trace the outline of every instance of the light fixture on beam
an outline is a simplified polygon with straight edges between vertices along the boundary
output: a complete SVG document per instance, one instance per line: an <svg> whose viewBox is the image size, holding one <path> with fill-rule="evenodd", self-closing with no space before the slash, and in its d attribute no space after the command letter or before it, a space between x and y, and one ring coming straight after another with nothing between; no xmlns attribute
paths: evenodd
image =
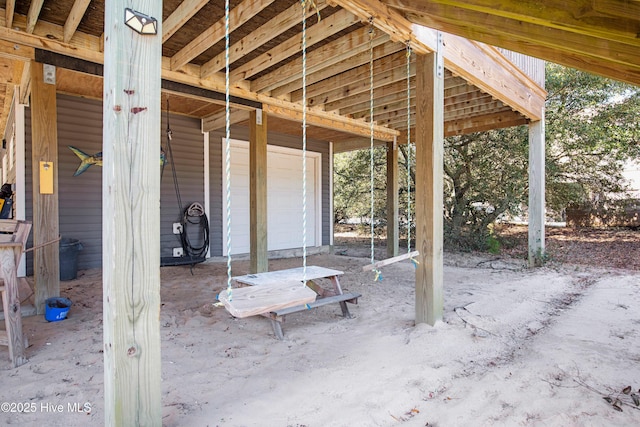
<svg viewBox="0 0 640 427"><path fill-rule="evenodd" d="M137 11L127 8L125 10L125 24L132 29L138 33L144 35L157 35L157 20L154 18Z"/></svg>

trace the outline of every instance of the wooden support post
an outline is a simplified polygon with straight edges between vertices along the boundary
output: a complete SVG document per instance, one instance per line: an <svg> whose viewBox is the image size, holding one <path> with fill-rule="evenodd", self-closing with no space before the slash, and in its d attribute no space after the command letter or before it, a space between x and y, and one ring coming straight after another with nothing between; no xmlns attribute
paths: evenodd
<svg viewBox="0 0 640 427"><path fill-rule="evenodd" d="M419 262L416 271L416 323L427 323L431 325L442 319L443 307L443 154L444 124L443 116L444 98L444 73L441 43L437 51L426 55L416 55L416 157L415 161L416 189L416 211L415 215L416 231L416 248L420 253Z"/></svg>
<svg viewBox="0 0 640 427"><path fill-rule="evenodd" d="M394 138L394 141L387 144L387 203L386 207L387 211L387 257L394 257L398 255L399 251L399 232L398 209L398 174L398 155L397 138Z"/></svg>
<svg viewBox="0 0 640 427"><path fill-rule="evenodd" d="M545 253L545 125L543 120L530 123L529 128L529 202L528 215L529 219L528 226L528 258L530 267L540 266L543 264Z"/></svg>
<svg viewBox="0 0 640 427"><path fill-rule="evenodd" d="M55 81L45 84L44 78L43 63L33 63L31 67L31 110L32 144L33 210L33 244L38 245L56 239L59 234L58 180L58 154L56 88ZM36 251L34 256L35 303L37 314L43 314L45 309L44 305L46 298L59 296L60 292L59 273L59 245L47 245ZM53 172L47 180L43 175L41 182L41 162L48 166L46 173ZM51 183L52 191L47 190Z"/></svg>
<svg viewBox="0 0 640 427"><path fill-rule="evenodd" d="M259 273L268 271L267 234L267 114L260 110L252 110L250 114L250 227L250 273Z"/></svg>
<svg viewBox="0 0 640 427"><path fill-rule="evenodd" d="M161 148L161 38L162 2L158 0L106 0L105 5L104 48L103 147L103 309L105 426L162 425L160 330L160 165L158 158ZM123 23L127 7L158 19L158 35L139 35Z"/></svg>

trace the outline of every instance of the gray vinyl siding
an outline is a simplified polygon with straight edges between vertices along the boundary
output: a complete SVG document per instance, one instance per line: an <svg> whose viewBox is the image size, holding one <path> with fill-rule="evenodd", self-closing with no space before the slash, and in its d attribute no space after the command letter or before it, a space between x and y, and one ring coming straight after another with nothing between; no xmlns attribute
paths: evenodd
<svg viewBox="0 0 640 427"><path fill-rule="evenodd" d="M102 263L102 167L93 165L78 177L72 176L80 163L79 159L67 146L71 145L91 155L102 151L102 105L100 101L64 95L57 95L59 162L58 168L60 236L81 240L83 248L78 254L78 269L101 267ZM203 203L204 185L203 181L204 161L203 139L199 120L180 116L171 115L170 120L174 135L172 144L183 205L196 201ZM179 217L170 164L166 164L161 185L161 256L171 256L173 247L180 246L179 240L172 232L172 223L178 221ZM33 219L31 153L31 123L30 108L25 110L26 166L26 218ZM166 118L163 113L161 128L162 146L166 145ZM32 257L30 253L27 259L27 273L32 275L33 267Z"/></svg>
<svg viewBox="0 0 640 427"><path fill-rule="evenodd" d="M211 256L221 256L223 252L223 245L226 241L226 237L222 235L223 225L223 208L220 203L224 189L222 188L224 168L224 156L222 142L224 135L224 130L210 132L210 165L211 171L210 175L211 225ZM330 245L331 219L330 205L329 152L329 144L323 141L307 139L307 146L308 151L321 153L322 179L322 245ZM269 132L267 136L269 145L279 146L289 148L302 149L302 143L301 138L277 133ZM231 130L231 138L249 141L249 128L234 125Z"/></svg>
<svg viewBox="0 0 640 427"><path fill-rule="evenodd" d="M173 178L171 161L167 162L162 175L161 188L161 257L172 257L172 248L181 246L179 236L173 234L173 222L179 222L186 208L194 202L204 205L204 140L199 119L171 115L169 119L173 137L171 143L179 191L183 207L179 208ZM190 241L195 245L202 245L200 229L195 225L187 227ZM162 146L166 147L166 131L167 127L165 114L162 116Z"/></svg>
<svg viewBox="0 0 640 427"><path fill-rule="evenodd" d="M78 253L78 269L102 267L102 167L92 166L77 178L72 176L81 162L67 146L72 145L91 155L102 151L102 106L101 101L59 94L57 98L58 120L59 161L58 170L60 229L61 236L80 240L84 248ZM170 161L164 168L161 184L161 257L172 256L172 248L181 246L178 236L172 232L174 222L179 222L185 208L193 202L204 204L204 146L199 119L170 115L170 122L173 133L172 146L182 204L179 210ZM211 256L221 256L224 239L222 235L222 207L220 201L223 193L222 176L224 172L222 146L223 131L210 132L210 194L211 212L209 220ZM322 159L322 245L329 245L330 233L329 144L323 141L308 140L308 150L321 153ZM31 151L31 115L28 107L25 112L26 166L26 218L32 220L33 214ZM301 138L269 132L268 139L270 145L301 149ZM231 138L249 140L249 129L241 126L233 126ZM199 244L200 233L196 226L189 228L190 238L195 244ZM166 116L163 112L161 126L162 146L166 146ZM27 272L32 275L33 269L32 253L27 255Z"/></svg>

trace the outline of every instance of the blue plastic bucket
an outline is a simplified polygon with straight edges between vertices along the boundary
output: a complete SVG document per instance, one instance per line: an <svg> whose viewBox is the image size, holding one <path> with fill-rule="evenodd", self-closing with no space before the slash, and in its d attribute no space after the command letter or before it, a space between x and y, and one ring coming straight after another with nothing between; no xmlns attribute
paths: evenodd
<svg viewBox="0 0 640 427"><path fill-rule="evenodd" d="M68 298L60 297L54 297L52 298L48 298L45 302L45 319L50 322L60 321L65 319L72 304L72 303Z"/></svg>

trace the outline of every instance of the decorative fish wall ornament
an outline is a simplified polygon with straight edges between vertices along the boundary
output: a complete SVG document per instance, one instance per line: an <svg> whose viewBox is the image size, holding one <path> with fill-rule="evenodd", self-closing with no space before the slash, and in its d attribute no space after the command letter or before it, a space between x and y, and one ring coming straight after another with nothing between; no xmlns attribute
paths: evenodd
<svg viewBox="0 0 640 427"><path fill-rule="evenodd" d="M72 146L67 147L82 161L73 175L73 176L77 176L81 174L85 171L92 165L102 166L102 152L100 152L90 155L77 148ZM163 169L166 163L166 156L164 150L161 150L160 157L160 165Z"/></svg>

